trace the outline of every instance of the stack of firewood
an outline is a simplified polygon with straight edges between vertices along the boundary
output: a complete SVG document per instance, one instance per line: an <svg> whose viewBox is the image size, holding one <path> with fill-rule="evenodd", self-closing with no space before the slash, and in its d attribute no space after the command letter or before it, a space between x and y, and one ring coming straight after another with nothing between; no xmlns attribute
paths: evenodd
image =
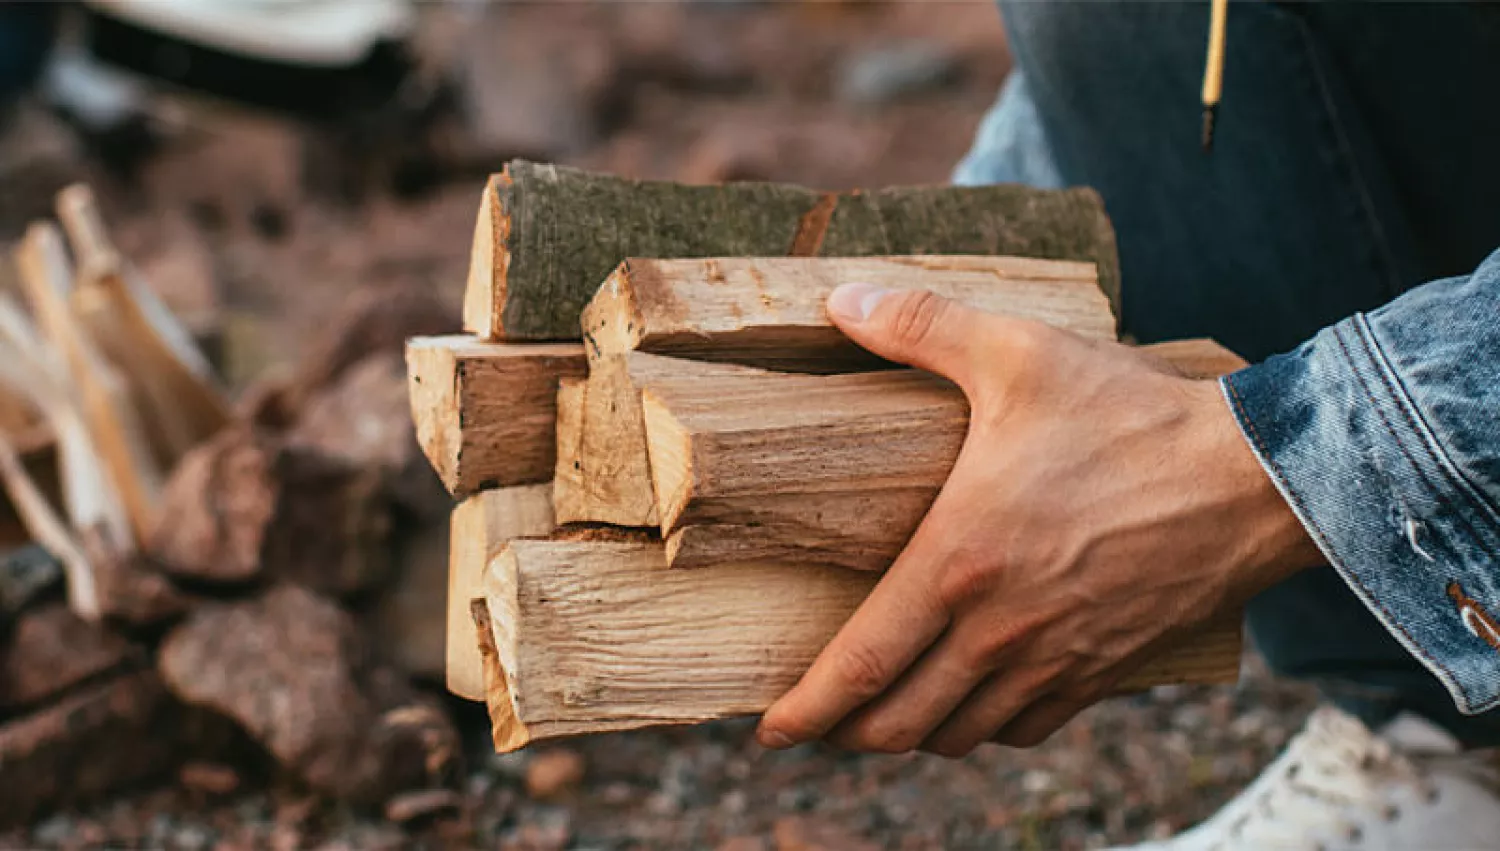
<svg viewBox="0 0 1500 851"><path fill-rule="evenodd" d="M538 739L667 723L688 723L760 711L795 681L895 558L947 477L966 434L969 409L959 389L936 376L880 363L830 326L823 302L835 286L855 280L898 289L929 289L985 309L1044 321L1099 340L1116 336L1109 294L1117 292L1113 237L1096 195L1085 190L1050 192L1013 187L909 189L833 194L762 183L701 187L639 182L517 161L489 181L481 201L465 304L466 335L412 339L406 352L418 442L459 504L451 519L447 677L452 692L489 704L496 747L506 751ZM1239 664L1238 628L1227 625L1146 665L1126 687L1233 679ZM1237 358L1206 340L1161 346L1160 354L1189 372L1213 375L1235 367Z"/></svg>
<svg viewBox="0 0 1500 851"><path fill-rule="evenodd" d="M442 676L442 622L421 594L442 583L449 502L417 447L407 407L401 345L407 336L455 328L448 309L427 291L358 292L300 368L259 383L233 406L198 343L109 239L89 188L75 185L56 200L59 221L32 224L0 277L0 776L0 826L25 821L47 810L168 775L188 758L234 763L258 750L315 791L376 806L399 794L454 785L459 775L457 736L440 704L411 686L413 676ZM440 573L422 575L423 551Z"/></svg>

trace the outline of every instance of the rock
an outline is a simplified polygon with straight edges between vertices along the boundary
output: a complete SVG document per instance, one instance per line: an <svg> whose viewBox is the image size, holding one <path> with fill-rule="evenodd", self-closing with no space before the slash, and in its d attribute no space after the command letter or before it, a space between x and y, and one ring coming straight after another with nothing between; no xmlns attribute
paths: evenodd
<svg viewBox="0 0 1500 851"><path fill-rule="evenodd" d="M834 824L811 817L790 816L777 819L774 828L775 851L878 851L878 844L858 837Z"/></svg>
<svg viewBox="0 0 1500 851"><path fill-rule="evenodd" d="M226 796L238 790L242 782L239 773L230 765L208 762L195 761L186 763L178 771L178 781L183 787L191 791L210 796Z"/></svg>
<svg viewBox="0 0 1500 851"><path fill-rule="evenodd" d="M5 794L0 795L0 825L22 824L51 809L85 802L171 772L190 735L186 709L172 699L154 672L144 671L121 675L82 689L31 714L0 725L0 776L4 777Z"/></svg>
<svg viewBox="0 0 1500 851"><path fill-rule="evenodd" d="M298 586L280 585L246 602L203 606L164 639L157 662L167 685L186 702L209 707L233 719L285 766L320 792L358 803L379 803L398 791L450 784L457 770L457 734L441 711L413 697L400 675L374 666L365 651L367 644L350 615L326 599Z"/></svg>
<svg viewBox="0 0 1500 851"><path fill-rule="evenodd" d="M263 431L234 427L190 451L176 467L165 488L160 519L148 540L149 556L171 575L219 583L236 583L264 577L283 579L329 594L348 595L372 590L388 577L390 508L383 496L380 470L368 469L310 448L288 446Z"/></svg>
<svg viewBox="0 0 1500 851"><path fill-rule="evenodd" d="M876 106L955 84L962 76L962 64L950 50L940 45L916 41L909 41L857 52L843 61L838 69L835 87L840 101L861 106Z"/></svg>
<svg viewBox="0 0 1500 851"><path fill-rule="evenodd" d="M449 522L445 518L411 524L416 527L398 538L393 547L395 564L392 584L363 616L382 658L393 663L411 675L436 683L444 681L446 667Z"/></svg>
<svg viewBox="0 0 1500 851"><path fill-rule="evenodd" d="M0 553L0 625L8 623L36 600L62 586L63 574L60 563L47 550L36 544L29 544Z"/></svg>
<svg viewBox="0 0 1500 851"><path fill-rule="evenodd" d="M361 287L353 291L326 324L327 333L317 341L299 369L292 391L294 410L300 410L301 404L314 393L333 384L352 366L373 354L403 354L407 337L457 332L460 325L459 316L427 286Z"/></svg>
<svg viewBox="0 0 1500 851"><path fill-rule="evenodd" d="M759 837L748 836L730 837L717 846L717 851L769 851L769 845L765 840Z"/></svg>
<svg viewBox="0 0 1500 851"><path fill-rule="evenodd" d="M0 644L0 715L37 704L78 684L116 669L139 656L138 650L122 636L103 625L85 622L70 611L65 603L55 602L28 612L20 617L8 642Z"/></svg>
<svg viewBox="0 0 1500 851"><path fill-rule="evenodd" d="M451 815L459 813L463 806L463 797L458 793L450 789L430 789L398 794L386 803L384 810L385 817L390 821L400 824L441 815Z"/></svg>
<svg viewBox="0 0 1500 851"><path fill-rule="evenodd" d="M272 479L273 449L253 431L232 428L186 453L173 471L164 490L158 524L149 537L148 552L168 573L193 579L217 582L242 582L257 577L262 569L261 551L266 528L276 509L276 486Z"/></svg>
<svg viewBox="0 0 1500 851"><path fill-rule="evenodd" d="M397 351L376 351L348 367L341 376L306 399L300 414L286 437L288 445L310 449L356 466L379 470L384 478L384 487L391 498L421 518L445 518L453 503L416 441L403 354Z"/></svg>
<svg viewBox="0 0 1500 851"><path fill-rule="evenodd" d="M572 750L558 748L541 751L532 757L527 766L525 780L526 793L533 799L547 801L565 796L582 782L585 772L585 761L582 755Z"/></svg>

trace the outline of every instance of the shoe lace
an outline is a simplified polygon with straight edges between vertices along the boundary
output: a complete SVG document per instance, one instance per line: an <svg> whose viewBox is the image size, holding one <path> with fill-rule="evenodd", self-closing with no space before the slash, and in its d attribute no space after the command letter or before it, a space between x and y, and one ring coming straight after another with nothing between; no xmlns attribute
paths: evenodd
<svg viewBox="0 0 1500 851"><path fill-rule="evenodd" d="M1334 841L1340 845L1357 845L1363 836L1363 825L1377 819L1393 822L1403 816L1398 800L1408 790L1420 801L1434 801L1439 789L1418 765L1352 718L1335 711L1321 711L1313 715L1304 731L1292 741L1273 775L1260 787L1230 825L1220 848L1304 849L1308 851L1326 851Z"/></svg>

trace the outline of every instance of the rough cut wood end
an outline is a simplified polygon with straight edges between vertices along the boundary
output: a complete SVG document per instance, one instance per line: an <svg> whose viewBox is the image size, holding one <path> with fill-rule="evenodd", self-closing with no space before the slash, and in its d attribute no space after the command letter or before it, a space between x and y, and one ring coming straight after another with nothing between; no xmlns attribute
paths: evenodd
<svg viewBox="0 0 1500 851"><path fill-rule="evenodd" d="M566 376L582 376L587 369L582 347L577 343L517 345L485 342L468 335L412 338L406 348L411 407L419 445L449 491L459 497L484 489L549 481L552 477L556 450L555 412L558 380Z"/></svg>

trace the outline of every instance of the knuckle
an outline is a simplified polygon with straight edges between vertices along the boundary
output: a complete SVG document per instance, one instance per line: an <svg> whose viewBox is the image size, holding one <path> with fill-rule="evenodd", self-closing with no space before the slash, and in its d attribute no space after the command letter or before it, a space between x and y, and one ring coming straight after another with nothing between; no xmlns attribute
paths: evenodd
<svg viewBox="0 0 1500 851"><path fill-rule="evenodd" d="M864 644L852 644L842 648L835 657L834 669L843 686L853 695L862 701L875 697L882 692L889 681L889 664L873 650Z"/></svg>
<svg viewBox="0 0 1500 851"><path fill-rule="evenodd" d="M855 721L840 735L840 740L848 749L871 753L900 754L912 751L920 744L920 736L908 727L877 718L869 718Z"/></svg>
<svg viewBox="0 0 1500 851"><path fill-rule="evenodd" d="M939 581L937 590L942 604L947 610L952 611L986 595L995 585L997 571L987 561L970 556L961 556L952 559L946 566Z"/></svg>
<svg viewBox="0 0 1500 851"><path fill-rule="evenodd" d="M902 346L917 347L930 339L948 308L948 301L929 291L914 291L906 294L898 300L895 311L888 320L890 332Z"/></svg>

